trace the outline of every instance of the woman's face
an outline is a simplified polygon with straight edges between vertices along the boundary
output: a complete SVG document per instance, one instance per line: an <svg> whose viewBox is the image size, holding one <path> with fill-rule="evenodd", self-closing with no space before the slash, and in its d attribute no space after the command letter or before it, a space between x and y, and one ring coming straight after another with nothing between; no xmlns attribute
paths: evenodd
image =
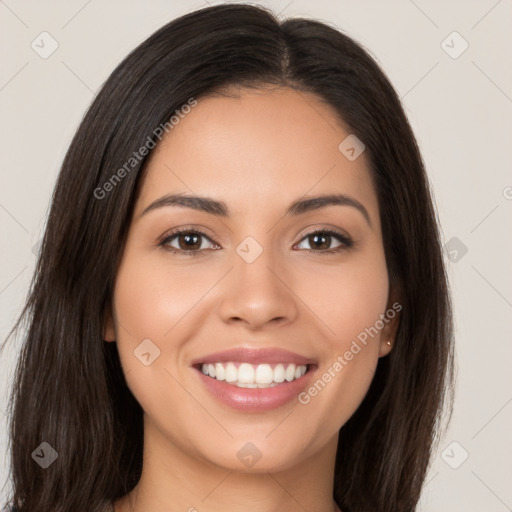
<svg viewBox="0 0 512 512"><path fill-rule="evenodd" d="M127 384L145 412L145 440L162 454L176 453L226 468L258 472L285 469L321 453L334 455L338 431L357 409L369 388L379 357L389 353L395 321L387 320L389 287L376 193L371 180L367 156L348 131L331 109L312 95L282 88L270 90L241 90L239 97L202 97L153 151L135 208L115 286L111 316L106 322L105 339L116 340ZM323 196L339 196L340 202L310 201ZM183 200L186 195L204 200ZM181 204L171 199L181 195Z"/></svg>

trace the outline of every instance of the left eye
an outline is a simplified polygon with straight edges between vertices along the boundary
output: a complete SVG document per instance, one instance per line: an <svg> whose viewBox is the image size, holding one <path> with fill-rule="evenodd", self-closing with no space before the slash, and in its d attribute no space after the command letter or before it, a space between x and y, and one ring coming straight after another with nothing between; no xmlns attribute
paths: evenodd
<svg viewBox="0 0 512 512"><path fill-rule="evenodd" d="M205 234L198 231L178 231L165 238L160 244L165 247L170 249L174 249L174 252L186 252L190 255L195 255L199 253L199 251L206 250L202 243L202 239L212 240ZM176 239L178 243L178 247L173 246L171 242L175 240Z"/></svg>
<svg viewBox="0 0 512 512"><path fill-rule="evenodd" d="M218 243L214 241L204 233L200 231L182 230L170 234L161 241L159 245L175 253L185 254L189 256L195 256L200 254L209 248L203 246L204 238L218 247ZM311 232L303 237L297 247L310 251L321 253L334 253L345 249L351 247L353 243L350 238L340 233L325 229ZM300 247L305 241L309 242L311 248ZM331 245L333 239L338 240L338 245L332 248ZM177 240L178 246L172 245Z"/></svg>
<svg viewBox="0 0 512 512"><path fill-rule="evenodd" d="M352 246L352 241L346 236L336 232L328 230L317 230L306 235L302 240L307 241L310 245L313 244L313 249L305 249L319 252L328 253L336 252ZM340 243L334 248L330 246L333 239L337 239Z"/></svg>

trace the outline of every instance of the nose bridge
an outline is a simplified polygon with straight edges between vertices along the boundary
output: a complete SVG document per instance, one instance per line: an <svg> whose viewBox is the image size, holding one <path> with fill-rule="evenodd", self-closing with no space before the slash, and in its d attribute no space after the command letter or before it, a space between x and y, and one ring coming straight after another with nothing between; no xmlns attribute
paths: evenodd
<svg viewBox="0 0 512 512"><path fill-rule="evenodd" d="M263 247L252 237L247 237L236 249L236 256L234 256L234 272L238 283L247 288L252 288L255 292L260 293L265 290L272 291L272 289L277 287L276 277L274 268L279 265L278 256L269 246Z"/></svg>
<svg viewBox="0 0 512 512"><path fill-rule="evenodd" d="M253 328L264 324L272 320L278 319L282 322L286 320L290 321L294 319L297 313L297 307L294 296L286 285L286 273L282 271L283 267L278 254L270 247L269 237L264 238L269 245L266 247L261 244L253 237L249 235L236 248L236 253L233 253L233 269L230 273L230 278L222 298L221 313L225 322L235 319L244 321Z"/></svg>

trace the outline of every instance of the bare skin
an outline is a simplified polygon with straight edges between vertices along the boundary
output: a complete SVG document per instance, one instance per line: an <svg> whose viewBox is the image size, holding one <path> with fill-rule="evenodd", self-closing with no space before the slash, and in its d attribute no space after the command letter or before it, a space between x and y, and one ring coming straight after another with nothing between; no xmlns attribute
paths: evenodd
<svg viewBox="0 0 512 512"><path fill-rule="evenodd" d="M190 361L210 353L236 347L283 348L316 360L315 381L330 369L365 329L375 325L392 304L384 252L377 199L365 153L351 162L337 147L351 133L331 108L312 95L285 88L242 90L238 98L216 97L198 99L198 104L153 151L136 205L116 280L111 313L106 314L104 339L117 342L126 381L144 410L144 462L142 476L135 489L115 503L115 512L298 511L339 512L333 498L334 465L339 430L359 407L371 383L379 358L389 354L396 330L398 314L380 329L307 404L295 400L266 412L242 412L219 402L206 388ZM179 193L213 198L226 204L230 215L226 217L173 205L144 210L163 195ZM369 217L351 205L330 205L297 215L284 215L289 205L296 200L326 194L346 194L363 205ZM174 228L202 231L207 235L199 238L193 257L181 234L160 247L158 243ZM146 338L157 346L161 354L147 367L132 352ZM250 264L235 249L250 235L264 251ZM250 441L262 456L252 467L244 467L236 453ZM318 228L335 230L354 242L349 248L333 236L317 243L308 234Z"/></svg>

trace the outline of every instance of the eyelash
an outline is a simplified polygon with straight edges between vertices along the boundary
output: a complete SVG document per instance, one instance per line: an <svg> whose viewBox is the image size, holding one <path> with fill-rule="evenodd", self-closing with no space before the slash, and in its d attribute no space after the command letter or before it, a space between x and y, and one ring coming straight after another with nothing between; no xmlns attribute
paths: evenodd
<svg viewBox="0 0 512 512"><path fill-rule="evenodd" d="M202 231L195 229L190 229L184 228L167 233L164 237L158 244L158 246L174 254L178 253L185 254L188 256L197 256L202 254L204 250L192 250L188 251L169 247L167 246L173 239L182 234L189 234L198 235L207 239L217 245L220 245L219 241L213 237L208 236ZM355 244L349 237L331 229L319 228L304 235L299 242L300 243L305 239L316 234L323 234L337 239L342 244L338 247L333 249L324 250L306 249L306 251L315 253L326 254L330 254L337 253L350 248Z"/></svg>

